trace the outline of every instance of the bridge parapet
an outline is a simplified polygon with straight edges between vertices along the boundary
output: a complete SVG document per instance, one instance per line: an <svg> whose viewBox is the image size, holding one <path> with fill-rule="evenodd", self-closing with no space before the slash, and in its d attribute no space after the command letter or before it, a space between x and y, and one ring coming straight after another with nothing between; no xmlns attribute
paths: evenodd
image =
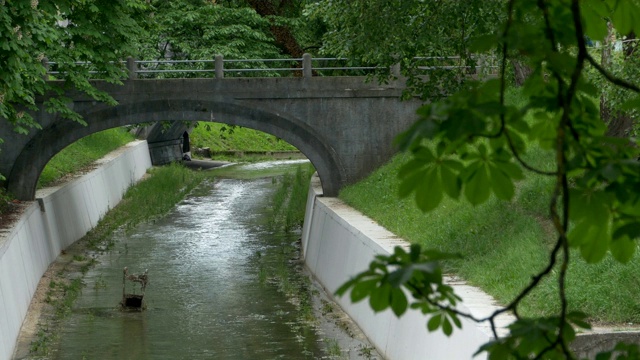
<svg viewBox="0 0 640 360"><path fill-rule="evenodd" d="M389 71L389 68L379 66L359 65L354 65L346 58L336 58L324 57L314 58L309 54L304 54L302 58L258 59L226 59L221 55L216 55L214 59L194 60L138 60L131 58L127 59L127 68L130 79L184 76L191 77L214 77L218 79L226 77L285 77L289 76L309 78L313 76L340 76L349 75L353 76L364 75L377 71Z"/></svg>
<svg viewBox="0 0 640 360"><path fill-rule="evenodd" d="M221 55L217 55L212 59L196 59L174 60L170 59L154 60L138 60L131 57L121 63L128 72L130 80L142 78L174 78L178 77L197 78L256 77L303 77L308 78L316 76L359 76L375 74L389 75L397 78L401 76L401 69L399 63L389 67L359 63L347 58L321 57L314 58L309 54L305 54L300 58L252 59L226 59ZM466 64L466 60L457 56L432 56L411 58L411 66L425 75L434 70L462 70L470 74L495 74L498 68L493 57L474 57L476 63L473 67ZM45 66L53 77L59 73L56 69L56 63L46 61ZM91 63L82 63L77 63L91 68ZM97 78L100 73L94 72Z"/></svg>

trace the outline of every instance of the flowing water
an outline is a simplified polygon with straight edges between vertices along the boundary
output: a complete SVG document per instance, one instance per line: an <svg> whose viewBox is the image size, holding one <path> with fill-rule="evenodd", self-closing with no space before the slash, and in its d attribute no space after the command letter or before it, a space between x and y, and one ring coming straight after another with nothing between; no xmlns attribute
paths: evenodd
<svg viewBox="0 0 640 360"><path fill-rule="evenodd" d="M163 218L116 236L115 249L101 256L99 265L88 272L85 278L86 285L71 314L65 320L56 357L62 359L311 359L324 357L322 340L304 318L300 303L282 291L282 281L274 281L273 277L284 267L292 269L301 265L291 260L299 234L275 231L269 222L269 197L275 188L270 177L249 180L223 179L203 185ZM145 294L146 310L141 312L123 312L117 307L122 295L123 269L126 265L132 274L148 270L150 281Z"/></svg>

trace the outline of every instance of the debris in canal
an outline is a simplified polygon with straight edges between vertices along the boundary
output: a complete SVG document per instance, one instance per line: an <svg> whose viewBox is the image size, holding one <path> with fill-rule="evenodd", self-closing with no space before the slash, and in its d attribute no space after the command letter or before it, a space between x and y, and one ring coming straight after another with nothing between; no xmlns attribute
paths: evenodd
<svg viewBox="0 0 640 360"><path fill-rule="evenodd" d="M124 266L123 273L123 294L122 299L120 303L121 307L125 310L136 310L140 311L145 308L144 303L144 295L146 287L148 283L148 270L141 274L134 274L128 275L128 268ZM126 293L126 288L127 280L132 283L133 283L132 287L133 289L131 293ZM140 294L136 293L135 288L136 283L140 283Z"/></svg>

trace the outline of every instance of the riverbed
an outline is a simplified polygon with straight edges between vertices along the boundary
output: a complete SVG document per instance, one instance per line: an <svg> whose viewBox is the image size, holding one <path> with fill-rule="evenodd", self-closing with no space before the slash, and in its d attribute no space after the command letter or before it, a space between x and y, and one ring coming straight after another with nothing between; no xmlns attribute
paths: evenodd
<svg viewBox="0 0 640 360"><path fill-rule="evenodd" d="M299 232L279 230L271 224L270 195L278 184L277 177L268 176L249 179L225 178L203 184L166 216L154 222L141 225L132 230L114 234L113 249L97 257L98 264L86 273L82 292L71 313L63 321L60 327L59 340L50 352L50 359L265 359L376 358L376 354L359 332L321 290L313 285L299 261ZM140 312L124 312L119 306L123 290L123 267L128 267L130 273L148 272L150 282L144 294L146 309ZM263 170L274 165L249 165L241 171ZM127 292L140 290L128 284Z"/></svg>

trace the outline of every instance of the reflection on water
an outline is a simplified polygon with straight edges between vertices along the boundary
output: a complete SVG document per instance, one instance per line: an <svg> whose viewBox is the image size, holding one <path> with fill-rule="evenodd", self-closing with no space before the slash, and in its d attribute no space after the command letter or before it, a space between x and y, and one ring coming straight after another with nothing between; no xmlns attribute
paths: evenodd
<svg viewBox="0 0 640 360"><path fill-rule="evenodd" d="M250 164L244 165L242 167L247 170L260 170L274 167L275 166L285 165L288 166L292 165L308 163L310 161L306 159L299 159L297 160L284 160L264 162L258 162Z"/></svg>
<svg viewBox="0 0 640 360"><path fill-rule="evenodd" d="M316 333L298 319L297 310L277 288L264 281L260 264L269 263L265 257L269 250L296 241L298 234L274 233L267 224L268 198L273 186L270 179L243 180L225 179L212 184L205 184L193 195L181 203L166 217L151 224L142 225L126 235L118 235L115 249L100 260L100 264L86 275L86 286L71 315L65 321L57 358L62 359L225 359L300 359L322 357ZM142 313L120 311L117 307L122 291L122 270L127 265L130 273L139 273L148 268L150 280L145 297L148 308Z"/></svg>

